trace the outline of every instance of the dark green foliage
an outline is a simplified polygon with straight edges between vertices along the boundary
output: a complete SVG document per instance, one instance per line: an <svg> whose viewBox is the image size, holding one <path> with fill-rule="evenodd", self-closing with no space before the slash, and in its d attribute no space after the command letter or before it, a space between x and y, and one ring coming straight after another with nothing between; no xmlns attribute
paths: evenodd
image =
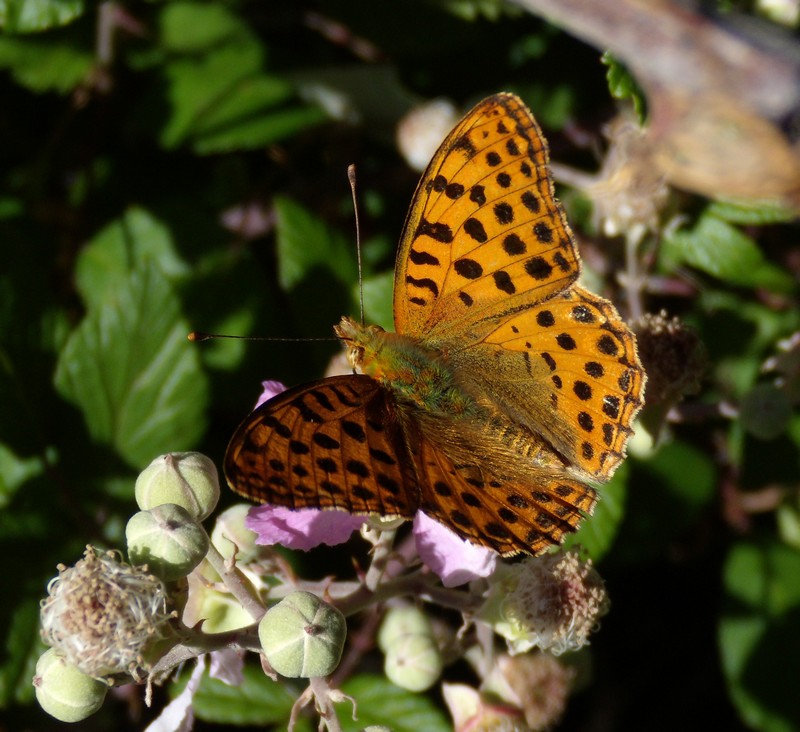
<svg viewBox="0 0 800 732"><path fill-rule="evenodd" d="M462 107L503 89L521 93L545 129L554 159L588 167L595 163L560 131L577 122L601 140L600 125L614 114L612 97L631 98L640 114L643 97L630 75L610 58L607 84L599 53L538 20L493 0L391 3L344 0L319 4L228 1L109 4L116 16L80 0L2 1L0 53L0 240L0 539L6 557L0 625L6 635L0 661L0 705L11 729L51 730L52 722L33 705L29 682L39 647L35 609L58 562L73 563L87 543L119 547L137 470L161 453L197 448L220 464L228 439L270 377L293 384L322 376L335 343L187 342L189 330L278 337L327 337L342 314L358 315L358 282L347 165L358 164L366 319L390 327L393 250L418 177L401 160L392 141L396 122L418 100L447 95ZM800 545L797 512L800 478L799 367L796 346L779 347L799 326L800 237L783 210L685 198L675 201L682 223L667 228L659 247L642 248L643 271L680 288L645 287L644 304L651 313L666 308L696 328L710 361L701 389L653 449L641 429L625 462L578 536L608 582L613 608L591 649L599 649L587 686L571 700L563 729L691 730L711 716L726 730L753 728L774 732L800 728L797 651L800 632ZM240 689L205 681L197 700L197 717L207 723L284 727L297 689L276 684L252 667ZM359 699L360 722L345 729L381 722L398 731L447 729L439 698L402 693L377 674L352 677L342 688ZM587 269L602 292L614 292L623 248L607 241L588 248ZM72 729L144 729L120 702L108 701L100 716ZM311 10L350 33L333 38L308 21ZM319 575L350 568L336 553ZM648 682L631 691L632 668Z"/></svg>

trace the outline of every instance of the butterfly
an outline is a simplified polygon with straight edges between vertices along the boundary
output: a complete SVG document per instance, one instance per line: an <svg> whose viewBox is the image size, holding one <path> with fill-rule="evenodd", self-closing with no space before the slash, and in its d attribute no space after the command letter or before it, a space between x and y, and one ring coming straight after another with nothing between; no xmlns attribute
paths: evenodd
<svg viewBox="0 0 800 732"><path fill-rule="evenodd" d="M256 408L235 431L225 455L225 474L232 490L253 500L297 509L316 508L411 518L421 510L468 541L506 555L537 554L562 541L594 507L598 495L592 484L606 482L624 457L632 421L642 405L645 380L634 337L611 303L576 284L581 266L574 239L552 187L546 143L533 116L517 95L502 93L483 100L456 125L434 155L415 192L400 241L395 270L393 308L396 333L344 317L334 329L357 373L326 378L289 389Z"/></svg>

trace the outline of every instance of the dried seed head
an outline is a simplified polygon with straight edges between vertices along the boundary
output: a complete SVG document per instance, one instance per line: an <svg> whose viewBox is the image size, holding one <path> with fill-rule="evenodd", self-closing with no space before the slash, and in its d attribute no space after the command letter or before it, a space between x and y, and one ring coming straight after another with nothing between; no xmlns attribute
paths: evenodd
<svg viewBox="0 0 800 732"><path fill-rule="evenodd" d="M114 552L103 553L88 545L83 558L72 567L59 566L59 575L48 584L48 597L40 603L41 634L45 643L59 650L69 664L86 674L96 678L124 674L138 681L143 679L159 656L177 640L170 622L176 615L169 610L169 600L163 581L143 569L123 563Z"/></svg>
<svg viewBox="0 0 800 732"><path fill-rule="evenodd" d="M633 325L637 338L638 352L648 376L647 391L648 406L660 403L673 404L679 401L684 395L697 393L707 364L706 351L697 333L676 317L669 318L664 310L657 314L646 314Z"/></svg>
<svg viewBox="0 0 800 732"><path fill-rule="evenodd" d="M506 638L512 653L521 653L536 647L556 655L581 648L597 625L598 619L608 611L609 603L603 582L590 560L582 561L576 551L567 551L528 559L518 564L506 567L495 575L496 580L485 605L479 614L501 635Z"/></svg>

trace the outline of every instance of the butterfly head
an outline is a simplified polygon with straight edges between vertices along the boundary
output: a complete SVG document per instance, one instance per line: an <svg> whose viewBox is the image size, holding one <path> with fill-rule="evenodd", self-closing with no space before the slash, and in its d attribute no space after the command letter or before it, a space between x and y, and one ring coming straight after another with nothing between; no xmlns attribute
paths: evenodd
<svg viewBox="0 0 800 732"><path fill-rule="evenodd" d="M369 375L375 376L376 357L381 348L385 333L384 329L376 325L363 325L344 315L339 324L334 326L334 330L345 346L348 360L353 368Z"/></svg>

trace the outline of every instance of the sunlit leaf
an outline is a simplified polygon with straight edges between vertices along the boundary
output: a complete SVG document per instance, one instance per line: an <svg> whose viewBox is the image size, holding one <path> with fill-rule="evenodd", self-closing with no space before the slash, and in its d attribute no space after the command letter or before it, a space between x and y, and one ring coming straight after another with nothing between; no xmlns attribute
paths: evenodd
<svg viewBox="0 0 800 732"><path fill-rule="evenodd" d="M0 26L10 33L25 33L41 31L65 25L71 22L82 14L85 8L85 0L0 0Z"/></svg>
<svg viewBox="0 0 800 732"><path fill-rule="evenodd" d="M113 447L133 466L142 467L160 453L193 447L205 428L204 412L208 393L206 378L201 369L197 352L185 337L189 329L180 312L180 304L165 277L153 266L144 266L134 272L119 292L115 303L90 309L84 320L71 335L59 357L55 380L59 392L82 411L86 425L93 439Z"/></svg>
<svg viewBox="0 0 800 732"><path fill-rule="evenodd" d="M357 721L353 720L351 710L342 705L337 705L337 712L344 732L357 732L370 725L387 725L395 732L446 732L453 728L439 707L427 696L410 692L393 685L382 676L368 675L364 674L352 678L343 685L342 690L357 701Z"/></svg>

